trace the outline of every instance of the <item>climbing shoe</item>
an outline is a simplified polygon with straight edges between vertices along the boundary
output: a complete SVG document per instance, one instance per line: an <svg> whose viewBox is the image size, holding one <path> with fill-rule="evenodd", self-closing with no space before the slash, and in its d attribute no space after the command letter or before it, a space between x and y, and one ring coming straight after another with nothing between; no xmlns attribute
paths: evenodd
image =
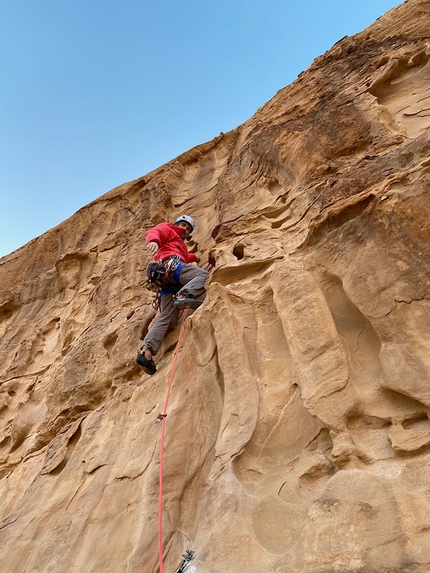
<svg viewBox="0 0 430 573"><path fill-rule="evenodd" d="M147 374L152 375L157 371L154 361L152 359L148 360L143 354L139 353L138 352L136 359L136 363L140 365Z"/></svg>
<svg viewBox="0 0 430 573"><path fill-rule="evenodd" d="M202 300L199 300L192 297L185 297L187 298L178 299L174 300L173 305L176 308L180 310L189 308L190 309L195 309L199 307L203 302Z"/></svg>

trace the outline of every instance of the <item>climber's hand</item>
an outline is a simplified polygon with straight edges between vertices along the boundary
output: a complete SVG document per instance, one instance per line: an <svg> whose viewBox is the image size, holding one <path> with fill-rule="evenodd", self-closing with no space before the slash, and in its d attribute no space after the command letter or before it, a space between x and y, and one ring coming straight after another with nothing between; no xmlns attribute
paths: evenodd
<svg viewBox="0 0 430 573"><path fill-rule="evenodd" d="M154 241L152 241L147 244L147 247L151 254L154 255L157 251L159 247L158 243Z"/></svg>

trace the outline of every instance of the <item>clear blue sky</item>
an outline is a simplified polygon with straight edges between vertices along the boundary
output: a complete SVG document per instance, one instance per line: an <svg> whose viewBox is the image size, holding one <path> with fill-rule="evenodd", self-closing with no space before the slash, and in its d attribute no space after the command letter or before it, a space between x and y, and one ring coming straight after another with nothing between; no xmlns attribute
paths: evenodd
<svg viewBox="0 0 430 573"><path fill-rule="evenodd" d="M187 150L243 123L260 107L342 37L359 32L400 1L390 0L121 0L3 0L0 19L0 199L1 203L0 256L7 254L66 219L80 208L116 186L142 176Z"/></svg>

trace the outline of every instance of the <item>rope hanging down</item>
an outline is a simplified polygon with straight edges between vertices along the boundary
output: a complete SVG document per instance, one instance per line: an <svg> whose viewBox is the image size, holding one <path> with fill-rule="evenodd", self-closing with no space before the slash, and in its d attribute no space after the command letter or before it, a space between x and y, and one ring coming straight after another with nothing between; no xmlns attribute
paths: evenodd
<svg viewBox="0 0 430 573"><path fill-rule="evenodd" d="M171 391L180 345L184 329L185 320L188 314L189 310L186 310L181 325L177 344L175 350L171 373L165 401L163 413L159 414L156 421L161 423L160 453L159 474L159 495L158 518L159 557L159 573L164 573L163 558L163 547L162 524L162 515L163 473L163 469L164 457L163 453L164 449L165 423L166 420L168 403Z"/></svg>

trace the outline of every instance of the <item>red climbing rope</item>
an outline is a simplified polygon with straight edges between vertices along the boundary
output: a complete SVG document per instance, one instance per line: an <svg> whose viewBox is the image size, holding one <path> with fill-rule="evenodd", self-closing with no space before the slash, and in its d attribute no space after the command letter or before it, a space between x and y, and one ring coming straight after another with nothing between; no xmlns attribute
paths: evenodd
<svg viewBox="0 0 430 573"><path fill-rule="evenodd" d="M160 449L159 478L159 496L158 519L159 554L159 572L164 573L163 560L163 547L162 524L162 504L163 482L163 463L164 459L163 452L164 448L165 420L166 420L168 403L171 391L178 354L184 328L185 320L189 311L186 309L181 326L177 344L175 350L171 373L165 401L163 413L159 417L162 424L161 428Z"/></svg>

